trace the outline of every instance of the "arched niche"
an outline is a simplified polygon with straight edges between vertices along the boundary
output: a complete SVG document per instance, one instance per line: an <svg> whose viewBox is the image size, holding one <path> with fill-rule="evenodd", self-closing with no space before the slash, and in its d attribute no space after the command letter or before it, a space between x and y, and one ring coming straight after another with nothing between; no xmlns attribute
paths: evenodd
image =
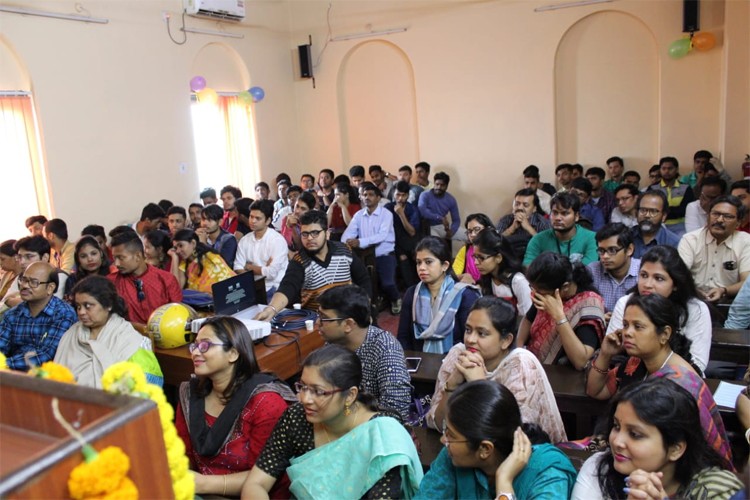
<svg viewBox="0 0 750 500"><path fill-rule="evenodd" d="M362 164L379 164L393 173L400 165L416 163L419 157L419 144L416 107L416 95L413 68L406 54L394 44L380 40L363 42L352 48L344 57L338 76L338 95L340 127L342 138L342 159L344 165Z"/></svg>
<svg viewBox="0 0 750 500"><path fill-rule="evenodd" d="M214 42L206 45L200 50L193 61L191 76L201 75L206 79L208 87L218 91L235 92L246 90L250 87L250 76L246 65L234 48L222 43Z"/></svg>
<svg viewBox="0 0 750 500"><path fill-rule="evenodd" d="M624 157L627 169L635 169L644 174L658 156L659 82L659 62L655 37L644 23L631 15L614 11L601 11L583 18L574 24L561 39L556 55L555 64L556 154L558 163L569 162L603 166L608 156L619 155Z"/></svg>
<svg viewBox="0 0 750 500"><path fill-rule="evenodd" d="M0 36L0 90L12 90L31 91L31 80L25 66L12 47L4 37Z"/></svg>

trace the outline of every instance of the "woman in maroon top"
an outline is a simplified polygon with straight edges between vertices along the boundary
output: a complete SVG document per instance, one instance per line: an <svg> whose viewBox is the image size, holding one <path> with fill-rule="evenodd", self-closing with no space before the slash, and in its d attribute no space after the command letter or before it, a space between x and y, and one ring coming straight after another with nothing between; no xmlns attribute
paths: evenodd
<svg viewBox="0 0 750 500"><path fill-rule="evenodd" d="M340 242L341 236L348 226L355 213L361 209L357 191L346 182L340 182L336 184L334 201L327 210L327 214L329 231L329 238Z"/></svg>
<svg viewBox="0 0 750 500"><path fill-rule="evenodd" d="M176 430L184 442L195 478L196 494L203 495L239 496L242 485L278 420L287 407L287 401L296 401L295 395L287 386L272 375L261 373L254 356L251 337L240 320L225 316L217 316L207 320L202 326L194 342L189 346L196 376L189 382L184 382L180 388L180 403L177 407ZM271 492L271 498L289 498L288 481L285 477Z"/></svg>

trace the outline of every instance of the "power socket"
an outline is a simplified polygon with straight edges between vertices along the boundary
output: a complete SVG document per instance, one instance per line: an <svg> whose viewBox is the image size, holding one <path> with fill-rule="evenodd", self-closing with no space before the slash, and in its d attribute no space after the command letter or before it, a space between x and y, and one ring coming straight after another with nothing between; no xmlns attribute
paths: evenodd
<svg viewBox="0 0 750 500"><path fill-rule="evenodd" d="M163 22L168 22L171 16L169 12L165 11L162 11L162 18Z"/></svg>

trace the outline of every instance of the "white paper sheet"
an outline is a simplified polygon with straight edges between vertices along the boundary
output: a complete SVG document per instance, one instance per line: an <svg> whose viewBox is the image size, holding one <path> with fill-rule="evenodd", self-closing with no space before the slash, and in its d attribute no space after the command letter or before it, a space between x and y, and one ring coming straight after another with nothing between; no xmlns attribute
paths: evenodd
<svg viewBox="0 0 750 500"><path fill-rule="evenodd" d="M740 392L744 389L744 385L735 384L721 381L718 386L716 391L713 396L717 405L727 407L734 409L736 404L736 400Z"/></svg>

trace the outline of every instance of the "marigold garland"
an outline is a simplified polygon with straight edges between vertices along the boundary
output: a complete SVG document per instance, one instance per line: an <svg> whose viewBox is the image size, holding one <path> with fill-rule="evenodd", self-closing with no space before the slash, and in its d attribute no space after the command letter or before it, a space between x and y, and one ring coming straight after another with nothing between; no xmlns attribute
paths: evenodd
<svg viewBox="0 0 750 500"><path fill-rule="evenodd" d="M0 353L0 370L7 370L8 368L7 363L7 359L5 355L1 352Z"/></svg>
<svg viewBox="0 0 750 500"><path fill-rule="evenodd" d="M136 486L126 475L130 467L129 457L118 447L107 447L98 453L88 445L84 445L83 450L85 461L74 468L68 480L69 493L73 499L109 498L128 499L138 499L138 492Z"/></svg>
<svg viewBox="0 0 750 500"><path fill-rule="evenodd" d="M29 370L29 374L34 377L57 381L59 382L75 384L76 382L75 378L71 371L65 366L49 361L39 366L34 366Z"/></svg>
<svg viewBox="0 0 750 500"><path fill-rule="evenodd" d="M184 444L177 434L173 421L174 411L167 401L161 388L155 385L147 383L145 375L139 365L127 362L120 362L109 367L102 376L102 384L105 391L150 399L157 404L164 439L175 498L179 500L191 500L194 496L195 483L192 475L189 470L189 461L186 455Z"/></svg>

